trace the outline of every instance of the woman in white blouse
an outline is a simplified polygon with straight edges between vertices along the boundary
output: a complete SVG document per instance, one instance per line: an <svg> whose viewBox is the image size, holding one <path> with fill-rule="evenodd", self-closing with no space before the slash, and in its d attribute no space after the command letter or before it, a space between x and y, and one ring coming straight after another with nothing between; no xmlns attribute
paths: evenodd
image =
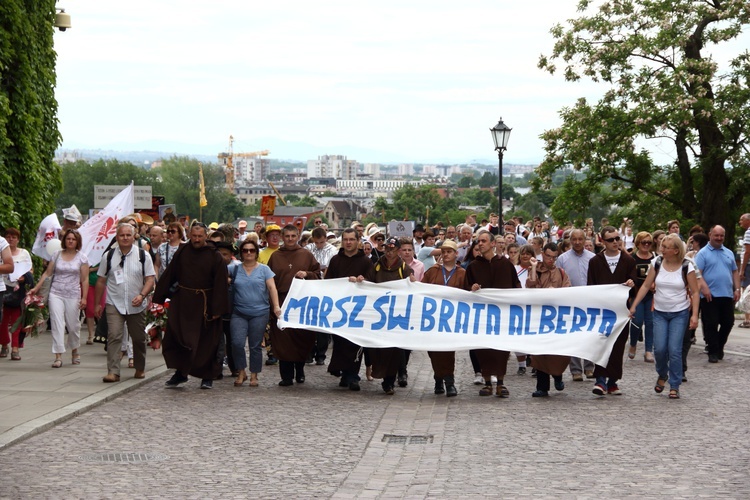
<svg viewBox="0 0 750 500"><path fill-rule="evenodd" d="M667 234L661 242L662 256L656 259L648 272L646 279L635 298L630 308L631 319L635 314L636 309L653 284L655 283L653 321L654 351L656 369L658 376L654 389L657 393L663 392L666 381L670 384L669 399L676 399L680 397L679 390L683 375L682 356L683 337L687 327L696 328L698 323L699 293L693 263L684 259L686 247L677 234Z"/></svg>
<svg viewBox="0 0 750 500"><path fill-rule="evenodd" d="M81 252L82 241L80 233L73 229L67 229L63 235L63 248L54 254L47 268L41 277L39 283L32 289L32 293L36 293L48 276L52 278L48 302L53 343L52 351L55 355L55 360L51 367L59 369L62 365L62 354L66 352L65 343L65 333L66 327L68 332L68 346L71 350L72 359L71 363L75 365L80 364L80 356L78 350L80 346L80 331L79 310L85 310L89 284L88 280L89 266L86 256Z"/></svg>

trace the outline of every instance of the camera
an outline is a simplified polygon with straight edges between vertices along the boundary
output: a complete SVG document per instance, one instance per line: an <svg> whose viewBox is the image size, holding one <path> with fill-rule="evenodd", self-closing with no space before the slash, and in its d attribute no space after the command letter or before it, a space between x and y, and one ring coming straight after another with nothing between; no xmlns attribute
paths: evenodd
<svg viewBox="0 0 750 500"><path fill-rule="evenodd" d="M58 28L59 30L63 32L72 27L71 22L71 16L66 13L64 9L59 9L55 16L54 27Z"/></svg>

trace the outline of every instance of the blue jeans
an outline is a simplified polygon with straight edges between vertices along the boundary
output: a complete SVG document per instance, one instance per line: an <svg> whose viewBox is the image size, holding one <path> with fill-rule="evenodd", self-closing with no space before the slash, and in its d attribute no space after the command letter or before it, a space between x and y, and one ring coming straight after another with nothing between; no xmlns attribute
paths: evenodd
<svg viewBox="0 0 750 500"><path fill-rule="evenodd" d="M637 307L634 317L630 325L630 346L636 346L639 338L639 334L642 330L645 344L645 352L653 352L653 313L652 308L653 298L653 294L647 294Z"/></svg>
<svg viewBox="0 0 750 500"><path fill-rule="evenodd" d="M654 311L654 347L655 365L659 378L663 380L668 376L668 381L671 389L679 389L683 377L682 356L682 347L683 337L689 322L689 308L676 312Z"/></svg>
<svg viewBox="0 0 750 500"><path fill-rule="evenodd" d="M260 373L262 369L262 350L261 345L269 318L268 312L257 316L250 317L233 313L230 322L230 329L232 345L232 354L236 370L244 370L248 365L245 353L245 347L246 341L249 345L249 365L251 373Z"/></svg>

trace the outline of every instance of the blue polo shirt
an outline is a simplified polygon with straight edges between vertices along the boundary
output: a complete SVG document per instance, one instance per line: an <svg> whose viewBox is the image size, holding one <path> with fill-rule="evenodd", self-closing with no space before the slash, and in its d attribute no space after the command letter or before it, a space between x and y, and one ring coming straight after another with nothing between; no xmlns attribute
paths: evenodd
<svg viewBox="0 0 750 500"><path fill-rule="evenodd" d="M734 297L734 291L733 272L738 268L732 251L723 246L716 248L709 243L697 253L694 260L697 268L701 270L702 278L706 282L713 297Z"/></svg>

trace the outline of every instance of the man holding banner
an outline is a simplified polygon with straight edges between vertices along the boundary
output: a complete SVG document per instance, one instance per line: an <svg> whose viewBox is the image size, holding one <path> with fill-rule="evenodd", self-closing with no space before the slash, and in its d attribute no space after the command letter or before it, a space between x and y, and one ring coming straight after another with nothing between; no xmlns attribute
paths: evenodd
<svg viewBox="0 0 750 500"><path fill-rule="evenodd" d="M636 262L627 252L620 251L620 237L617 229L612 226L604 226L601 231L601 238L604 244L604 250L592 258L589 263L587 285L623 284L632 288L636 277ZM610 354L608 363L604 366L597 364L594 371L596 383L592 391L595 395L602 396L607 394L614 395L621 395L622 393L617 384L618 380L622 378L624 350L630 328L626 326L619 334Z"/></svg>
<svg viewBox="0 0 750 500"><path fill-rule="evenodd" d="M452 240L446 239L441 247L442 264L436 264L426 271L422 281L424 283L447 286L463 289L465 285L465 277L466 271L457 264L457 244ZM454 373L455 365L455 351L428 351L434 373L435 386L434 391L436 395L446 393L447 398L457 396Z"/></svg>
<svg viewBox="0 0 750 500"><path fill-rule="evenodd" d="M347 278L352 282L374 281L374 267L371 261L358 246L359 238L356 229L348 228L342 232L342 247L337 254L331 259L324 279ZM361 366L362 347L341 336L334 335L332 353L328 371L335 375L341 374L341 380L339 386L348 388L353 391L360 391L359 374Z"/></svg>
<svg viewBox="0 0 750 500"><path fill-rule="evenodd" d="M490 232L483 229L477 232L477 241L476 245L481 254L470 263L466 271L465 290L476 291L486 288L522 288L513 264L504 256L495 255L495 238ZM510 351L489 349L476 349L476 354L479 361L485 382L485 386L479 391L479 396L490 396L493 392L491 379L493 375L497 377L496 396L503 398L509 397L509 392L503 383Z"/></svg>
<svg viewBox="0 0 750 500"><path fill-rule="evenodd" d="M317 280L321 278L320 266L311 252L298 245L299 229L293 225L286 225L282 231L284 245L272 254L269 260L268 265L275 274L274 278L280 302L284 301L294 279ZM279 368L281 377L280 386L292 386L294 378L298 384L304 383L305 379L304 369L306 360L313 347L316 337L315 332L299 329L288 329L284 331L279 329L275 315L270 316L270 335L274 353L279 360Z"/></svg>

